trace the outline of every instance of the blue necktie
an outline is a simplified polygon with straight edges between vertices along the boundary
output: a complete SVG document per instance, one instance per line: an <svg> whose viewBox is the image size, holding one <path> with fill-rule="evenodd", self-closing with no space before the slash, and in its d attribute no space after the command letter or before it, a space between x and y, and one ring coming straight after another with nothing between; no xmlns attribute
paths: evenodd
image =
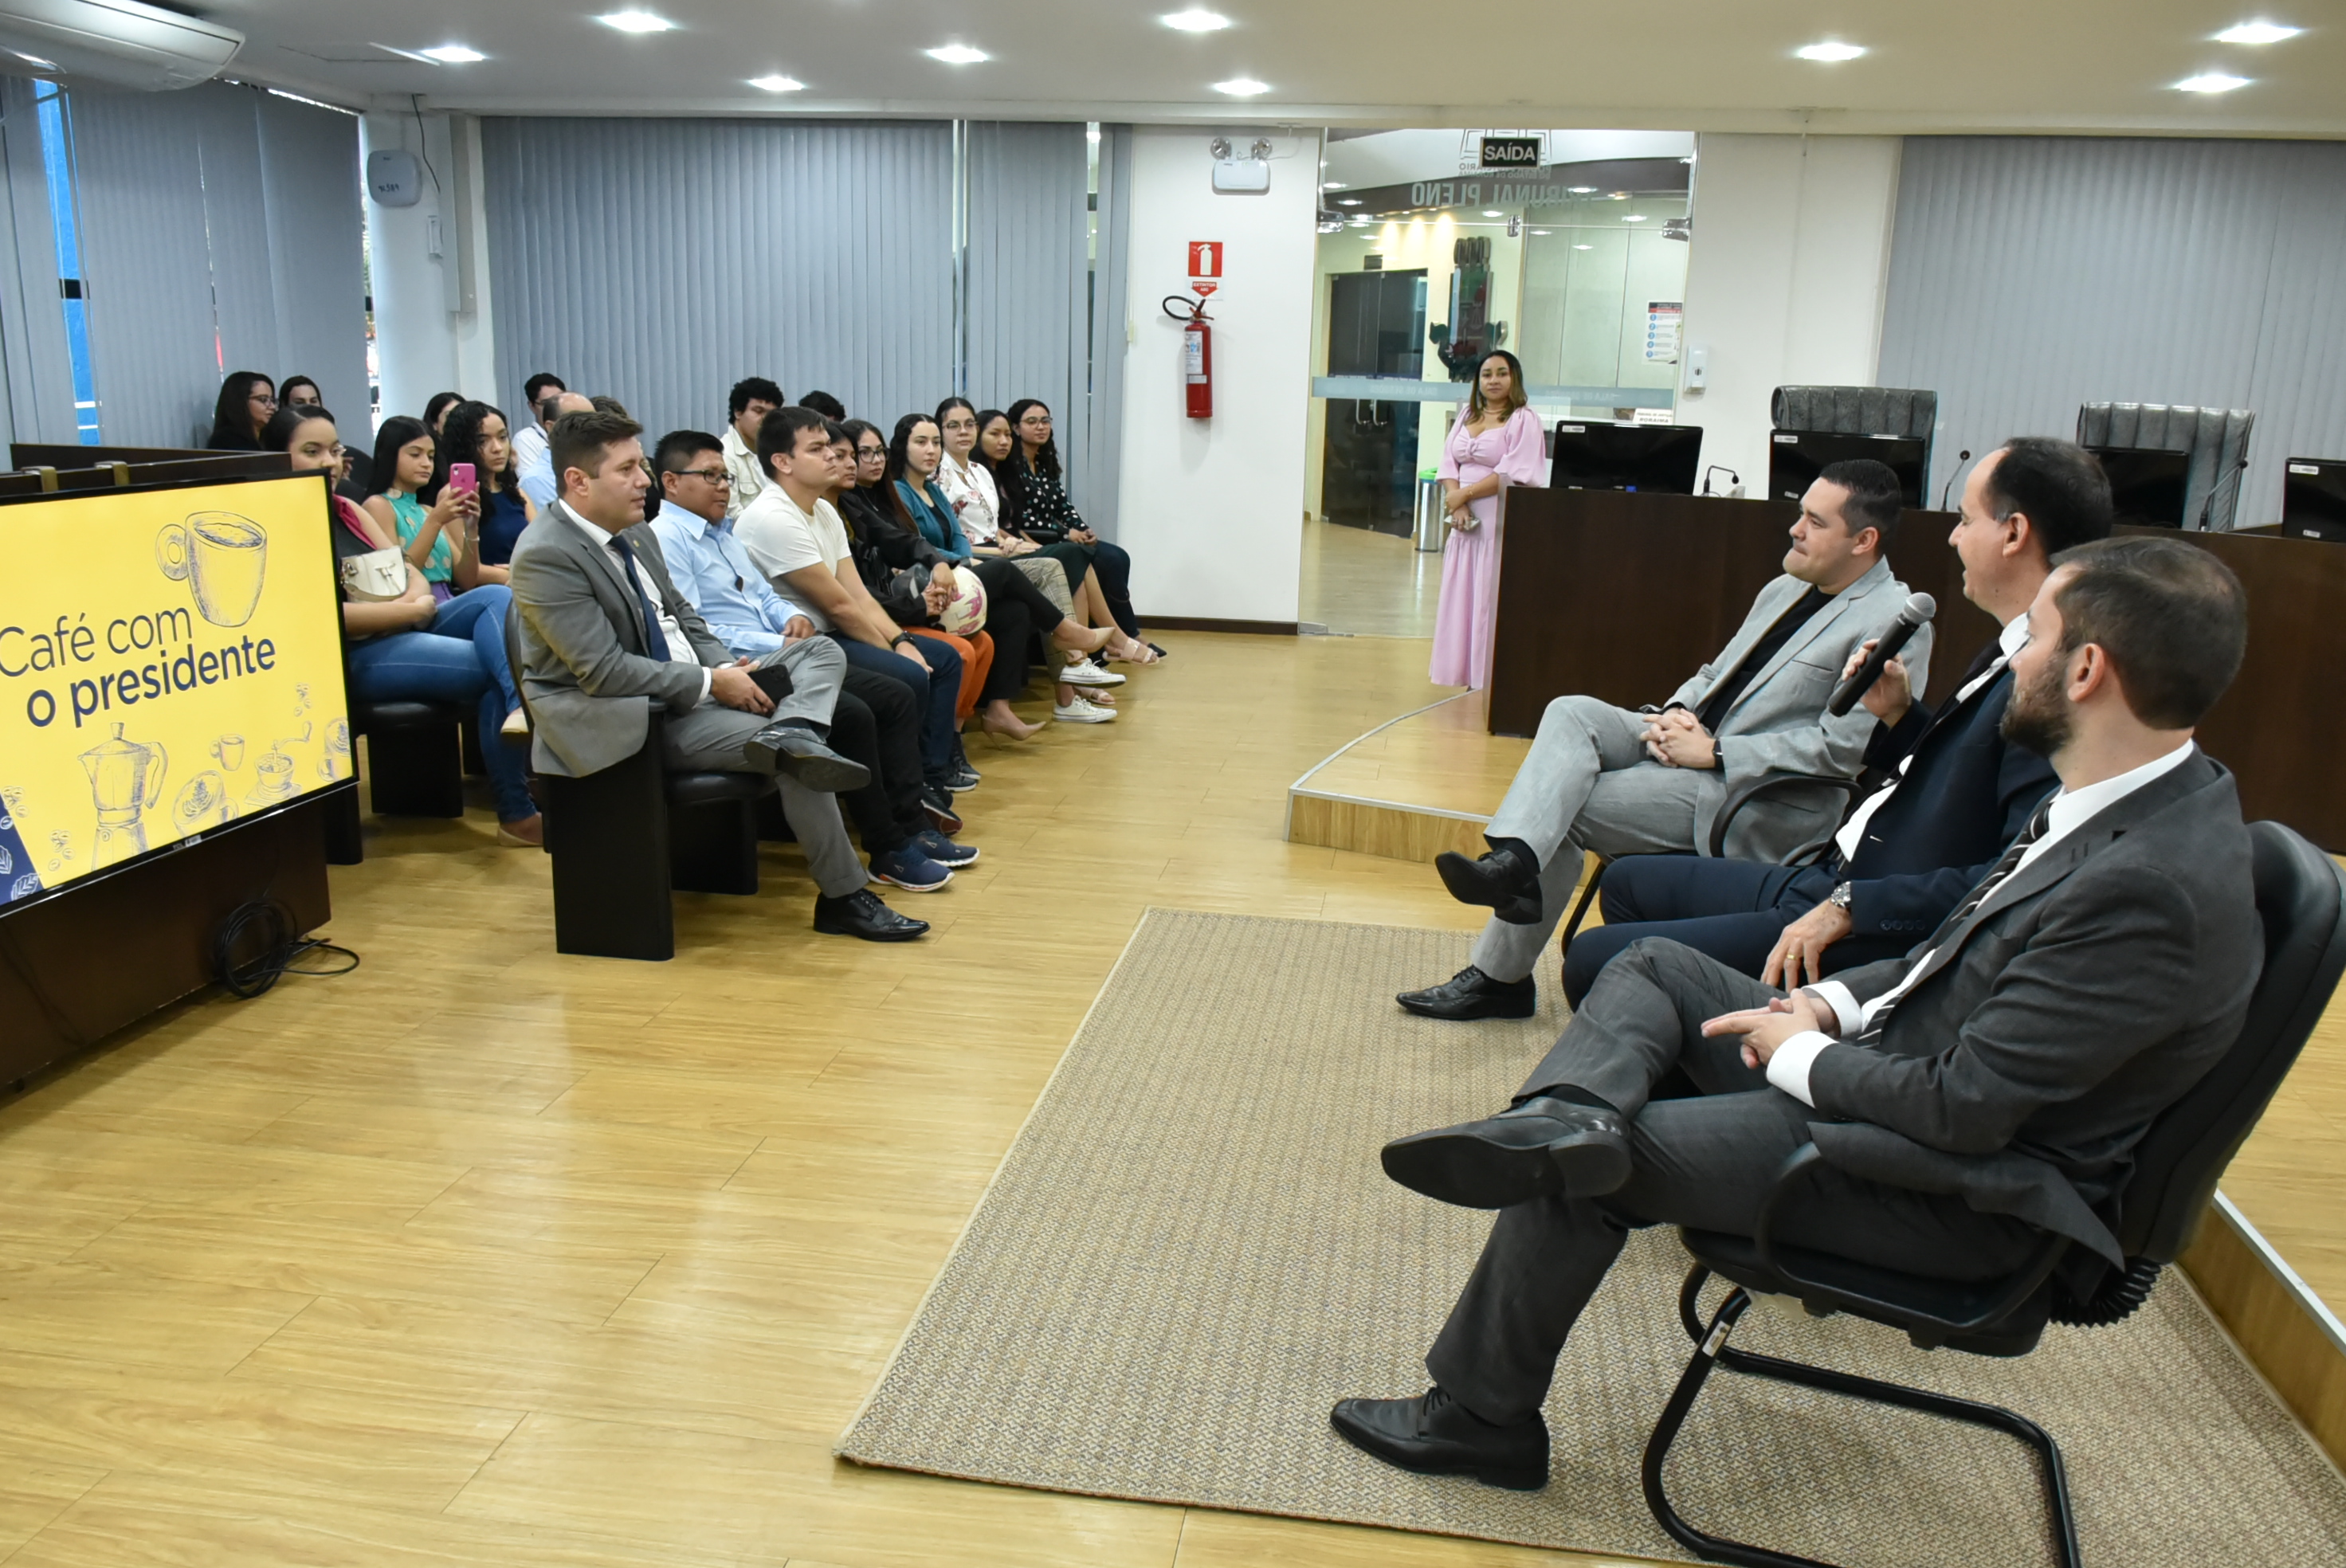
<svg viewBox="0 0 2346 1568"><path fill-rule="evenodd" d="M636 595L645 627L648 656L656 661L668 662L670 652L658 619L636 567L634 553L625 539L614 534L610 545L621 558L627 577Z"/></svg>

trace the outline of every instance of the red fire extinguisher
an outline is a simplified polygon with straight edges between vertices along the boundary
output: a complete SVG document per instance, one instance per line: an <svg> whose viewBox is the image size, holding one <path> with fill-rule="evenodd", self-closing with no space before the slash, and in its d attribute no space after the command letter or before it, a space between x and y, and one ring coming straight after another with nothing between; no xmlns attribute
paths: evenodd
<svg viewBox="0 0 2346 1568"><path fill-rule="evenodd" d="M1209 318L1205 314L1203 299L1193 300L1178 295L1168 295L1161 303L1166 315L1182 323L1182 370L1186 392L1186 414L1191 419L1208 419L1212 415L1212 358Z"/></svg>

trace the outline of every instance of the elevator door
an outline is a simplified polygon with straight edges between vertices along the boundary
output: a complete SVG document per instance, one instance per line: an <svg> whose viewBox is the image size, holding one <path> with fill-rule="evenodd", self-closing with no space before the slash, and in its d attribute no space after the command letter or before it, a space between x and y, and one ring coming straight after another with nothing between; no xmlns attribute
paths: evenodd
<svg viewBox="0 0 2346 1568"><path fill-rule="evenodd" d="M1415 401L1332 399L1328 400L1323 463L1323 512L1329 521L1406 536L1413 529L1420 406ZM1328 375L1333 376L1395 376L1415 381L1423 374L1426 275L1423 270L1341 274L1331 278Z"/></svg>

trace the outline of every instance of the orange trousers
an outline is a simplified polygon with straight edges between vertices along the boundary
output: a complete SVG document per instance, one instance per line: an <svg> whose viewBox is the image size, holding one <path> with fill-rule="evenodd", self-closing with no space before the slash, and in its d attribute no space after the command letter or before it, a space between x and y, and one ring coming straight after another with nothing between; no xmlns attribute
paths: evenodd
<svg viewBox="0 0 2346 1568"><path fill-rule="evenodd" d="M994 640L983 630L966 637L955 636L930 627L910 626L903 628L913 636L931 638L953 645L963 659L961 686L956 706L957 718L965 723L974 712L994 655Z"/></svg>

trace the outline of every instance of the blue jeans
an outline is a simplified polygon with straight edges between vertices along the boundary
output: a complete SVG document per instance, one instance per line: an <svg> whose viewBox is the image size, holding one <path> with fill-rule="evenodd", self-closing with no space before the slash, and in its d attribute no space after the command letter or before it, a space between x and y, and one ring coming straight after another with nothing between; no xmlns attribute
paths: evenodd
<svg viewBox="0 0 2346 1568"><path fill-rule="evenodd" d="M959 652L949 644L932 638L912 639L919 657L879 648L836 631L829 634L846 651L850 667L869 670L898 681L911 693L921 721L921 757L925 781L941 785L948 771L958 726L957 705L964 665Z"/></svg>
<svg viewBox="0 0 2346 1568"><path fill-rule="evenodd" d="M421 627L351 643L346 653L352 696L364 700L476 701L478 737L501 820L517 821L537 814L527 790L525 764L519 752L502 744L499 733L508 713L520 705L504 647L504 625L512 595L504 585L486 585L459 595L440 606L433 620Z"/></svg>

